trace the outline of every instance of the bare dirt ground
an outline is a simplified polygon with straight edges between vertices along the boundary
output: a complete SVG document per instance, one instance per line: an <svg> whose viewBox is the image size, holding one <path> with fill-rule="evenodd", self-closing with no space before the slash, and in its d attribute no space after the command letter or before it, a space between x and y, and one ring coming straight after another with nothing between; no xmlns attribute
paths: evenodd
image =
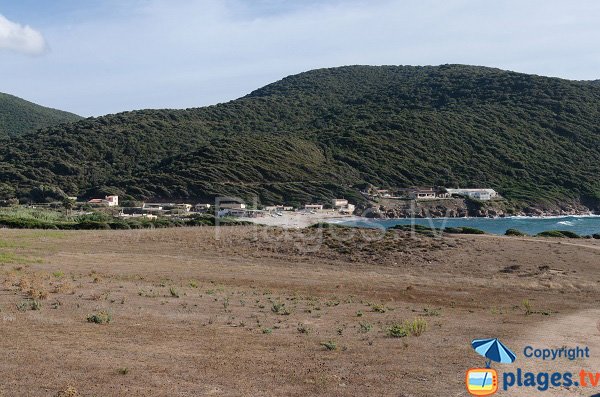
<svg viewBox="0 0 600 397"><path fill-rule="evenodd" d="M589 345L593 356L584 362L555 361L555 367L576 372L582 367L600 372L599 314L600 288L600 242L592 240L527 239L483 236L456 236L439 239L396 232L361 231L340 229L300 230L246 227L206 228L125 231L0 231L0 396L395 396L400 397L465 396L465 370L485 363L468 345L473 338L497 337L514 349L522 368L535 369L538 363L522 358L522 348L529 343L542 347ZM552 395L593 395L597 390L551 390ZM536 395L541 392L514 389L497 395ZM495 367L501 372L516 365Z"/></svg>

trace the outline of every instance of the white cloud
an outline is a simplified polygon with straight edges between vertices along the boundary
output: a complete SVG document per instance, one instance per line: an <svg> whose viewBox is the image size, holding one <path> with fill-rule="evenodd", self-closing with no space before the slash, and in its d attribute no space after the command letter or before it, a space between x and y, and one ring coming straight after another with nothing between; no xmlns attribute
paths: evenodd
<svg viewBox="0 0 600 397"><path fill-rule="evenodd" d="M24 26L9 20L2 15L0 15L0 50L6 49L32 55L37 55L43 53L47 47L46 42L41 33L26 25Z"/></svg>

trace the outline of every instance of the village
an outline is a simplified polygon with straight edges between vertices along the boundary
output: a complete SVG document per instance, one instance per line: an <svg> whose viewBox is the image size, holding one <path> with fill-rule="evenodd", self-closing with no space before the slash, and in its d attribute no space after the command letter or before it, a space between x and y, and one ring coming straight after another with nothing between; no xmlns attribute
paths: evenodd
<svg viewBox="0 0 600 397"><path fill-rule="evenodd" d="M125 219L130 218L142 218L153 220L162 217L176 217L180 218L197 214L213 214L218 217L251 218L281 217L286 213L294 212L300 215L314 215L323 214L345 216L354 215L356 211L356 204L350 203L348 199L342 198L333 198L329 202L307 203L298 208L285 204L260 206L251 206L241 201L230 199L218 199L213 203L201 203L145 202L138 206L120 206L118 195L110 195L103 198L94 198L84 203L90 206L118 209L114 216ZM500 195L492 188L465 188L423 187L381 189L376 187L371 187L359 192L365 199L371 202L378 202L384 200L414 201L443 200L458 198L466 198L479 201L487 201L501 199ZM78 202L76 197L71 197L71 201Z"/></svg>

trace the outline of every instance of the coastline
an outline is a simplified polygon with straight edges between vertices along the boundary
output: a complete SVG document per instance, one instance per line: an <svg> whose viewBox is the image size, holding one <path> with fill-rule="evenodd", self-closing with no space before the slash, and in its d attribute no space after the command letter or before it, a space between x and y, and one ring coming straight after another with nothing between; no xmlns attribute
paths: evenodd
<svg viewBox="0 0 600 397"><path fill-rule="evenodd" d="M374 227L380 227L383 222L408 221L412 219L422 222L427 220L438 221L458 221L462 220L469 221L528 220L545 220L575 218L600 218L599 214L569 215L565 215L529 216L519 215L499 217L477 217L473 216L465 217L440 217L418 218L371 218L354 215L342 215L336 212L313 213L291 212L283 212L282 216L258 218L235 218L239 220L250 222L260 225L287 228L305 228L318 223L345 224L354 222L363 223L373 223Z"/></svg>
<svg viewBox="0 0 600 397"><path fill-rule="evenodd" d="M591 214L581 215L535 216L486 217L404 218L369 218L352 215L342 215L330 212L313 214L309 213L291 212L276 217L258 218L239 218L255 224L286 229L303 229L318 223L327 223L341 226L376 229L386 229L398 225L414 224L424 226L440 228L449 227L468 227L481 230L492 235L504 235L508 229L515 229L528 235L536 235L542 232L554 230L570 231L581 236L590 236L600 234L600 215Z"/></svg>
<svg viewBox="0 0 600 397"><path fill-rule="evenodd" d="M335 221L339 222L350 221L359 221L367 218L360 217L353 215L343 215L338 212L332 211L312 213L302 212L290 212L286 211L281 213L282 215L280 216L256 218L236 218L236 219L253 223L260 225L287 228L297 228L295 229L305 228L317 223Z"/></svg>

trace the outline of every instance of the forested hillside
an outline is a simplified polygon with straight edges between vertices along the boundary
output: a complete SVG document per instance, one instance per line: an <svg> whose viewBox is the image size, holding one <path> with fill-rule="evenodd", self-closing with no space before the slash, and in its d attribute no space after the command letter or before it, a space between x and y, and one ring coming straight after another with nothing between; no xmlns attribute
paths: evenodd
<svg viewBox="0 0 600 397"><path fill-rule="evenodd" d="M82 118L74 114L40 106L11 95L0 93L0 137L21 135L22 134L66 122L74 122Z"/></svg>
<svg viewBox="0 0 600 397"><path fill-rule="evenodd" d="M358 198L354 186L366 183L381 186L439 185L468 187L489 186L516 203L551 206L566 202L580 202L592 208L600 208L600 87L595 84L521 74L488 68L456 65L435 67L386 66L382 67L358 66L316 70L289 77L228 103L188 110L146 110L94 118L12 138L0 151L0 195L39 200L67 194L85 196L107 192L141 198L200 201L226 194L249 198L256 194L262 202L299 202L321 200L341 195Z"/></svg>

